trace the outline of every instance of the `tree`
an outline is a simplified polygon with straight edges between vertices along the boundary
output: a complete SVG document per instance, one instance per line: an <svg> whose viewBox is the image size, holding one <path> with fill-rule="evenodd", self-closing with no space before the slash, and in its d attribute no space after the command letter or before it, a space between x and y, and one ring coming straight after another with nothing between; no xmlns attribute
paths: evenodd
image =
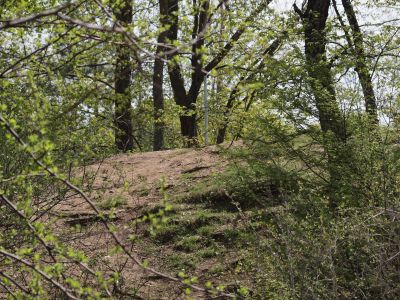
<svg viewBox="0 0 400 300"><path fill-rule="evenodd" d="M270 0L262 1L254 11L243 21L239 27L220 50L215 55L209 63L205 64L203 57L203 48L205 45L205 34L213 15L210 11L210 2L207 0L195 1L194 18L192 33L191 70L191 84L188 91L186 90L184 77L179 62L179 51L170 51L167 57L169 61L169 72L171 84L176 104L182 107L184 111L180 118L181 132L183 137L187 138L189 146L197 144L196 104L205 76L218 66L231 50L246 30L248 24L259 14L266 8L271 1ZM176 0L169 1L169 7L168 11L171 22L167 37L172 47L177 42L179 23L178 12L179 14L179 2ZM217 10L224 2L223 0L217 7Z"/></svg>
<svg viewBox="0 0 400 300"><path fill-rule="evenodd" d="M133 150L134 146L133 131L131 109L130 87L131 83L132 70L130 49L129 45L120 44L116 46L115 86L115 92L116 96L115 101L115 122L116 126L115 135L115 142L118 149L124 152ZM127 26L132 22L132 2L128 0L121 1L121 6L115 8L115 15L118 22L122 25Z"/></svg>
<svg viewBox="0 0 400 300"><path fill-rule="evenodd" d="M327 58L326 49L327 42L326 35L326 24L329 12L330 0L324 0L320 1L312 0L308 0L306 6L304 13L295 5L296 12L300 15L303 22L304 31L305 54L307 71L310 78L310 82L314 95L316 104L319 114L319 121L323 132L327 133L332 132L337 140L346 141L346 135L340 110L336 98L333 78Z"/></svg>
<svg viewBox="0 0 400 300"><path fill-rule="evenodd" d="M310 85L314 95L316 105L319 115L319 123L324 134L325 148L328 154L328 169L330 177L329 188L328 192L330 200L330 205L334 210L338 204L337 193L338 183L341 177L339 170L342 163L340 152L341 146L346 140L346 133L341 113L336 98L335 88L330 66L327 60L326 45L327 45L326 30L326 25L328 17L330 4L330 0L308 0L304 11L301 11L295 4L294 8L301 18L303 23L306 66L309 77Z"/></svg>
<svg viewBox="0 0 400 300"><path fill-rule="evenodd" d="M219 144L223 143L225 139L226 133L229 123L229 116L232 112L233 106L237 99L239 91L240 86L247 83L252 81L258 72L262 70L265 66L265 60L272 57L281 45L283 41L284 36L278 38L266 49L262 55L261 61L254 64L254 68L249 75L242 75L239 79L238 83L235 86L231 91L224 111L224 120L221 127L218 130L217 136L216 143ZM251 93L251 97L255 97L255 93ZM248 110L251 104L250 100L247 109Z"/></svg>
<svg viewBox="0 0 400 300"><path fill-rule="evenodd" d="M379 123L377 109L376 99L372 81L372 77L365 54L363 34L360 27L352 4L350 0L341 0L350 26L352 35L351 37L337 7L336 0L333 0L333 5L340 22L350 49L351 53L355 60L355 69L358 75L361 85L364 97L366 111L369 116L372 123L377 124Z"/></svg>
<svg viewBox="0 0 400 300"><path fill-rule="evenodd" d="M168 31L165 28L169 26L168 15L168 0L158 0L159 6L160 31L157 41L157 45L155 58L154 62L153 73L153 95L154 117L154 133L153 150L157 151L162 149L164 144L164 127L165 125L162 119L163 116L164 104L163 83L164 79L164 58L165 60L164 52L168 51L165 45Z"/></svg>
<svg viewBox="0 0 400 300"><path fill-rule="evenodd" d="M344 10L339 13L334 0L307 0L298 12L265 9L266 1L159 0L155 1L108 0L76 1L50 8L54 1L6 0L0 9L0 299L112 299L210 297L233 299L295 299L399 299L400 263L399 244L400 168L399 132L400 62L398 20L387 20L392 16L379 16L377 23L358 24L355 13L360 10L359 2L343 0ZM209 93L210 121L209 133L221 143L229 135L243 140L233 153L216 149L173 151L115 156L116 142L122 152L134 146L144 150L182 147L182 123L189 145L196 145L197 123L201 118L199 92L207 75L219 91ZM366 96L379 101L380 122L376 123L377 110L365 101ZM217 255L222 273L202 268L215 262ZM168 177L168 186L158 186L158 176ZM369 13L381 13L375 0ZM379 0L379 4L396 5L395 0ZM333 2L337 17L327 15ZM165 251L154 257L150 256L161 246ZM366 90L361 80L369 81L371 91ZM148 163L144 177L139 166ZM240 267L228 273L231 265ZM335 28L338 18L342 27ZM373 30L364 31L364 24Z"/></svg>

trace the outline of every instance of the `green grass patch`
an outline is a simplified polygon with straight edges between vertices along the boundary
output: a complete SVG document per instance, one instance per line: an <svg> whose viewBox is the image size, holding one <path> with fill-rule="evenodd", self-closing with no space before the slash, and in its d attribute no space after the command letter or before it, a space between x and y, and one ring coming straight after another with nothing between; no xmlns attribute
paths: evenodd
<svg viewBox="0 0 400 300"><path fill-rule="evenodd" d="M197 255L204 259L207 259L219 256L223 251L224 250L220 247L215 246L217 245L213 245L209 247L208 247L197 252Z"/></svg>
<svg viewBox="0 0 400 300"><path fill-rule="evenodd" d="M202 246L202 240L200 236L187 236L189 237L185 237L181 240L176 243L174 247L177 250L185 252L193 252L196 250L200 249Z"/></svg>
<svg viewBox="0 0 400 300"><path fill-rule="evenodd" d="M178 254L173 254L167 257L166 259L167 267L179 271L192 271L196 269L197 263L197 259L194 257L190 255L186 255L182 253Z"/></svg>
<svg viewBox="0 0 400 300"><path fill-rule="evenodd" d="M127 199L124 197L120 195L116 195L116 196L111 197L103 201L99 204L99 207L105 210L107 210L118 207L123 206L127 204Z"/></svg>
<svg viewBox="0 0 400 300"><path fill-rule="evenodd" d="M226 270L226 266L225 266L221 264L218 264L216 265L211 268L210 267L209 273L213 275L220 275L224 274L224 273Z"/></svg>
<svg viewBox="0 0 400 300"><path fill-rule="evenodd" d="M178 224L167 224L156 230L154 238L155 240L161 243L168 243L173 242L176 238L185 234L185 228L183 228Z"/></svg>
<svg viewBox="0 0 400 300"><path fill-rule="evenodd" d="M197 229L197 234L198 234L204 237L208 237L212 235L212 234L218 227L219 226L208 225L204 225L206 226L202 226Z"/></svg>

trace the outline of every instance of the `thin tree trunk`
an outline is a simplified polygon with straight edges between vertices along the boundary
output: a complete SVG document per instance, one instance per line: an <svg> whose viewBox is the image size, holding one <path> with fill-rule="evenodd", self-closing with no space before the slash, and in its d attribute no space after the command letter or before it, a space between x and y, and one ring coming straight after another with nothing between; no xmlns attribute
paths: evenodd
<svg viewBox="0 0 400 300"><path fill-rule="evenodd" d="M376 99L373 87L372 81L372 77L370 72L365 54L363 36L354 10L352 4L350 0L342 0L343 7L344 9L351 28L354 47L353 52L354 52L356 67L355 69L357 73L362 87L365 103L366 111L370 118L373 123L378 124L378 120ZM349 46L352 47L351 43Z"/></svg>
<svg viewBox="0 0 400 300"><path fill-rule="evenodd" d="M222 126L218 130L216 144L220 144L224 142L227 130L229 123L229 117L232 111L234 103L237 99L238 94L240 85L253 80L255 76L256 72L262 70L265 66L265 61L266 57L272 57L278 49L282 43L283 39L286 34L283 36L278 38L264 51L262 60L256 67L254 71L250 75L246 76L241 76L238 82L235 87L231 92L228 99L224 112L224 120Z"/></svg>
<svg viewBox="0 0 400 300"><path fill-rule="evenodd" d="M162 119L163 117L164 106L163 83L164 57L163 53L166 49L164 45L166 43L167 29L159 33L158 40L158 45L156 51L156 55L154 64L153 77L153 95L154 117L154 131L153 150L156 151L163 149L164 145L164 129L165 125ZM168 17L168 0L159 0L160 19L160 23L161 27L165 27L168 23L167 19Z"/></svg>
<svg viewBox="0 0 400 300"><path fill-rule="evenodd" d="M124 152L134 149L134 144L132 124L131 101L129 93L129 89L131 84L131 77L132 71L130 49L128 45L117 45L116 53L115 80L115 92L116 96L115 103L115 122L116 126L115 137L115 142L118 149ZM132 5L130 0L125 0L121 3L120 7L115 9L115 14L118 21L123 25L129 25L132 21Z"/></svg>
<svg viewBox="0 0 400 300"><path fill-rule="evenodd" d="M153 95L154 117L154 131L153 150L156 151L163 149L164 143L164 127L165 125L162 119L163 117L164 104L163 87L163 72L164 64L162 60L157 56L154 63L153 86Z"/></svg>

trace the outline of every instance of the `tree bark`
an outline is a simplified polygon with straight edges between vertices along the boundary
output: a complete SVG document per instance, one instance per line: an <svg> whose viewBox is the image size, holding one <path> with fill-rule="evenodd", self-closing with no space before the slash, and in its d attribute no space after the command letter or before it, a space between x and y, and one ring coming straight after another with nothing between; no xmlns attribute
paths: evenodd
<svg viewBox="0 0 400 300"><path fill-rule="evenodd" d="M336 98L333 77L331 72L329 63L327 62L326 47L327 42L325 29L330 5L330 0L308 0L304 13L295 5L295 9L301 17L303 22L305 46L306 66L319 115L319 120L321 128L324 134L325 149L328 155L328 170L330 177L330 182L328 188L329 199L331 208L335 210L338 204L338 190L341 177L340 170L342 163L341 149L346 139L346 134L340 110Z"/></svg>
<svg viewBox="0 0 400 300"><path fill-rule="evenodd" d="M190 110L190 104L187 100L187 94L184 81L181 70L179 62L178 63L179 54L177 51L173 51L170 46L167 57L168 61L168 71L169 75L174 98L176 104L183 108L185 115L180 116L180 120L181 132L182 136L186 138L190 138L189 133L188 126L191 127L193 132L193 126L194 125L190 126L190 119L186 112ZM178 34L179 16L178 18L179 8L179 0L167 0L168 2L167 16L168 28L166 35L169 43L171 44L177 40Z"/></svg>
<svg viewBox="0 0 400 300"><path fill-rule="evenodd" d="M204 45L204 33L211 17L209 10L210 0L200 0L200 2L194 0L193 5L198 8L195 11L192 37L195 42L192 47L191 68L192 66L191 81L190 89L186 91L184 81L178 59L180 54L175 51L168 55L169 65L169 74L174 97L176 104L182 107L183 113L180 118L181 130L182 136L187 139L187 146L191 147L198 144L197 137L197 126L196 103L206 74L212 71L227 55L245 31L249 23L260 13L267 7L271 0L264 1L251 14L236 31L225 45L214 57L207 65L203 66L203 62L201 49ZM168 13L171 26L168 31L167 37L171 43L177 40L178 32L178 13L179 9L177 0L169 0L169 6Z"/></svg>
<svg viewBox="0 0 400 300"><path fill-rule="evenodd" d="M301 16L303 21L304 27L305 47L306 65L317 108L319 113L319 120L321 128L324 133L332 132L337 139L343 141L347 140L341 114L336 98L334 83L329 63L327 62L326 47L327 42L325 29L329 11L330 4L330 0L308 0L305 12L301 12Z"/></svg>
<svg viewBox="0 0 400 300"><path fill-rule="evenodd" d="M165 58L164 52L166 51L165 45L168 32L167 30L163 30L158 37L158 43L156 51L156 55L154 63L153 78L153 95L154 117L154 131L153 150L156 151L162 150L164 146L164 129L165 125L162 119L163 118L164 108L163 80L164 67L164 63L163 59ZM160 23L161 27L165 28L168 24L168 0L160 0L159 3L160 19Z"/></svg>
<svg viewBox="0 0 400 300"><path fill-rule="evenodd" d="M364 45L363 34L361 31L354 9L350 0L342 0L343 7L344 9L351 28L353 44L352 46L351 39L349 39L349 46L353 48L353 52L355 60L355 69L357 73L362 87L365 103L365 107L366 111L370 118L373 123L378 124L379 122L378 118L377 109L376 99L372 82L372 77L370 72L365 54Z"/></svg>
<svg viewBox="0 0 400 300"><path fill-rule="evenodd" d="M124 152L126 152L134 149L133 128L132 124L131 103L129 92L131 81L132 70L130 49L128 45L116 45L116 54L115 79L115 92L116 96L115 101L115 123L116 127L115 134L115 142L118 149ZM124 0L119 7L115 8L115 14L117 21L124 25L129 25L132 21L132 5L130 0Z"/></svg>
<svg viewBox="0 0 400 300"><path fill-rule="evenodd" d="M177 51L168 57L169 61L169 72L171 84L176 104L183 108L183 112L180 118L181 131L182 135L187 141L187 146L191 147L198 144L197 140L196 103L205 74L202 69L202 55L199 50L204 46L204 38L198 34L203 32L209 20L209 0L201 0L198 4L196 0L192 0L196 11L195 11L192 34L192 38L197 40L192 46L192 50L191 65L192 69L191 78L192 82L189 91L186 91L184 81L180 67L179 62L173 60L179 57ZM171 24L167 36L171 43L177 40L178 32L178 13L179 9L177 0L170 0L168 12Z"/></svg>

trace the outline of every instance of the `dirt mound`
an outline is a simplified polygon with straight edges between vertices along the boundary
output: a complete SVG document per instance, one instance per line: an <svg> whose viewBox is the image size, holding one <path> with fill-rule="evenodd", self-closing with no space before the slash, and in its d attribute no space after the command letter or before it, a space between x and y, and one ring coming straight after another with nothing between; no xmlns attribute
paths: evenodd
<svg viewBox="0 0 400 300"><path fill-rule="evenodd" d="M221 281L225 276L228 283L235 276L234 269L229 267L233 260L237 260L237 256L232 254L213 236L227 226L227 222L231 228L237 224L237 215L227 212L213 212L202 204L174 201L174 197L192 193L194 187L200 184L207 185L212 181L213 175L222 172L229 162L221 153L225 148L213 146L200 149L183 149L144 153L120 154L75 170L74 179L80 181L79 185L97 206L104 212L115 211L115 217L111 221L124 245L128 245L132 252L141 261L147 260L151 266L175 277L182 270L198 278L200 286L204 286L208 281ZM52 225L63 241L72 247L88 254L91 260L105 272L118 271L124 279L123 287L135 290L133 299L182 299L182 285L173 283L163 277L155 278L154 274L143 269L119 253L112 254L115 243L100 221L99 217L77 193L71 192L64 200L52 209L57 218ZM149 235L149 227L147 223L135 222L158 206L167 193L174 208L168 215L168 223L153 235ZM128 238L133 234L141 237L131 244ZM196 299L204 299L202 292L191 295Z"/></svg>
<svg viewBox="0 0 400 300"><path fill-rule="evenodd" d="M127 210L140 208L155 203L159 203L162 196L161 190L177 192L181 193L187 191L192 183L222 171L227 162L220 154L222 147L212 146L200 149L182 149L153 152L124 154L117 155L104 160L81 168L74 175L79 178L80 184L94 202L104 211L114 207L120 212ZM72 194L55 208L58 213L66 217L79 218L89 218L94 213L85 201L77 195Z"/></svg>

